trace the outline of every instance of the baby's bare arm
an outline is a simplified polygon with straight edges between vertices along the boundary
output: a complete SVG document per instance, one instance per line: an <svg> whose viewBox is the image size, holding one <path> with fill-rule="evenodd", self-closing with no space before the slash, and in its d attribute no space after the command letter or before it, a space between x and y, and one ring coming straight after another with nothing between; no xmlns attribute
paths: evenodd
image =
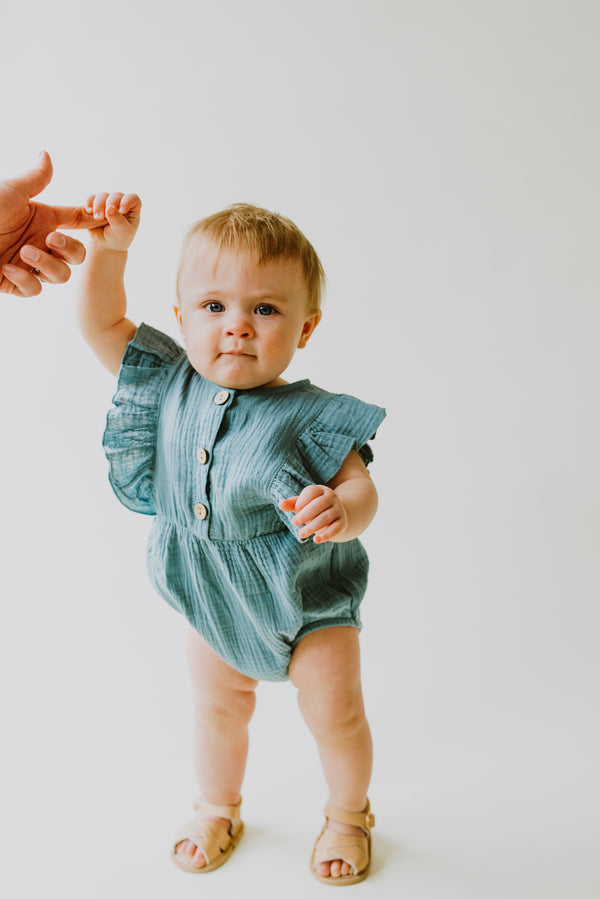
<svg viewBox="0 0 600 899"><path fill-rule="evenodd" d="M327 541L344 542L357 538L368 526L376 513L378 502L377 491L359 454L353 450L348 455L337 475L326 485L310 485L303 490L299 496L282 500L279 505L284 511L295 511L294 524L301 528L300 535L303 539L314 534L314 542L319 543Z"/></svg>
<svg viewBox="0 0 600 899"><path fill-rule="evenodd" d="M128 248L133 239L139 223L141 202L135 194L100 194L88 200L88 210L92 211L99 227L90 230L91 242L79 300L79 324L82 334L103 364L114 374L118 374L121 361L127 345L135 333L136 325L125 317L127 302L124 280Z"/></svg>

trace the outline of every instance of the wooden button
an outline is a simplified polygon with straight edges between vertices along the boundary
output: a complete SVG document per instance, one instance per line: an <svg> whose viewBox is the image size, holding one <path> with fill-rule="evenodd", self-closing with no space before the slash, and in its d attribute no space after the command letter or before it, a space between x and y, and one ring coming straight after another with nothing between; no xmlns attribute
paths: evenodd
<svg viewBox="0 0 600 899"><path fill-rule="evenodd" d="M205 505L201 503L197 503L194 508L194 513L196 517L200 520L204 520L208 515L208 511Z"/></svg>

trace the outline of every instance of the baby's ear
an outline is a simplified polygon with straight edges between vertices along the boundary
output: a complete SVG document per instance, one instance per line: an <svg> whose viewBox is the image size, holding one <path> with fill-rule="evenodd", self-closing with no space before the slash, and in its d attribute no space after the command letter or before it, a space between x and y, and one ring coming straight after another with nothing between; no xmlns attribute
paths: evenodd
<svg viewBox="0 0 600 899"><path fill-rule="evenodd" d="M177 319L181 331L183 331L183 325L181 311L179 306L174 304L173 309L173 310Z"/></svg>
<svg viewBox="0 0 600 899"><path fill-rule="evenodd" d="M303 327L298 344L298 348L304 348L308 340L317 326L321 318L321 311L316 311L309 316L305 321Z"/></svg>

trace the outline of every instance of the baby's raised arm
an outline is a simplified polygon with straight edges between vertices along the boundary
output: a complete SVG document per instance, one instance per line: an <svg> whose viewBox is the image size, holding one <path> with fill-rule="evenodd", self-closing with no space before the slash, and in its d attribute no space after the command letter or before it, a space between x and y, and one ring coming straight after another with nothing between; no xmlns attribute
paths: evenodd
<svg viewBox="0 0 600 899"><path fill-rule="evenodd" d="M118 374L121 361L127 345L135 333L136 325L125 317L127 304L124 283L124 275L127 259L127 251L136 233L140 218L141 201L136 194L103 193L90 197L86 210L93 214L99 226L90 230L91 240L79 298L78 322L82 334L102 363L114 374Z"/></svg>
<svg viewBox="0 0 600 899"><path fill-rule="evenodd" d="M339 472L327 485L310 485L304 488L299 496L284 499L278 504L282 510L295 512L293 523L300 528L299 534L303 539L313 535L314 542L345 542L358 537L368 526L376 513L378 502L377 492L369 474L358 452L352 450L346 458Z"/></svg>

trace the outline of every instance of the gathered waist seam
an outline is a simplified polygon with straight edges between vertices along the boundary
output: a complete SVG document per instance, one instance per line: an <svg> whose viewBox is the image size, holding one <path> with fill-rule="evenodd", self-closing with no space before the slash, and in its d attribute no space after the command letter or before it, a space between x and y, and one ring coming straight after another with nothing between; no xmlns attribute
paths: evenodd
<svg viewBox="0 0 600 899"><path fill-rule="evenodd" d="M169 524L177 530L182 530L197 540L202 542L213 543L230 543L245 544L254 540L258 540L279 534L286 534L288 530L285 525L275 531L258 534L251 537L243 538L230 538L210 536L203 536L198 534L192 529L187 526L176 521L167 515L157 512L155 518L157 522L164 522Z"/></svg>

